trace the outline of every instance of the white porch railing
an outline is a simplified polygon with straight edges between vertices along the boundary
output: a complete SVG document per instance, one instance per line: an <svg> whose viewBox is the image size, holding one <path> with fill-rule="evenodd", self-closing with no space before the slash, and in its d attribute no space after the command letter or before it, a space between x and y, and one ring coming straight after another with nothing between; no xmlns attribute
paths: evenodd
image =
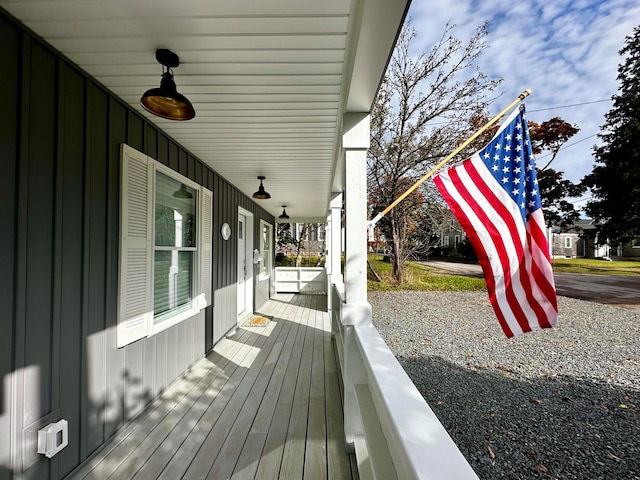
<svg viewBox="0 0 640 480"><path fill-rule="evenodd" d="M351 390L355 395L356 402L345 402L345 422L349 422L353 431L353 441L359 468L360 477L364 479L404 480L421 479L479 479L386 344L372 324L349 326L343 324L342 313L345 306L343 287L332 284L331 289L331 309L332 329L335 339L346 393ZM356 341L351 343L346 337L352 335ZM345 351L345 345L353 351ZM355 384L347 385L351 380ZM351 347L355 343L358 348Z"/></svg>
<svg viewBox="0 0 640 480"><path fill-rule="evenodd" d="M275 267L275 289L276 293L327 293L327 275L325 267Z"/></svg>

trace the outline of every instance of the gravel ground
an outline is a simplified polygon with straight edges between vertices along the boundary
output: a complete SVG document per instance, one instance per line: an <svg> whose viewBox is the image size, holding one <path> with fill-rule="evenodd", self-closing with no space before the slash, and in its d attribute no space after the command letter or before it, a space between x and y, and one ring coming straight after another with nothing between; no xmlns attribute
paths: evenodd
<svg viewBox="0 0 640 480"><path fill-rule="evenodd" d="M484 292L369 292L369 300L373 307L374 323L380 333L481 479L640 479L640 312L563 297L559 298L559 327L510 339L504 337Z"/></svg>

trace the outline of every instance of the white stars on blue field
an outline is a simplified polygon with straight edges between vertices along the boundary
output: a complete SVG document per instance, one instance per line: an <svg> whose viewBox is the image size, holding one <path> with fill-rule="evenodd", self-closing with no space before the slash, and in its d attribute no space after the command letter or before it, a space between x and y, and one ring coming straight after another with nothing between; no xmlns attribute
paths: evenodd
<svg viewBox="0 0 640 480"><path fill-rule="evenodd" d="M529 140L528 127L523 109L521 109L510 124L505 127L493 140L482 149L479 153L489 171L520 209L523 219L527 217L530 213L541 207L534 161Z"/></svg>

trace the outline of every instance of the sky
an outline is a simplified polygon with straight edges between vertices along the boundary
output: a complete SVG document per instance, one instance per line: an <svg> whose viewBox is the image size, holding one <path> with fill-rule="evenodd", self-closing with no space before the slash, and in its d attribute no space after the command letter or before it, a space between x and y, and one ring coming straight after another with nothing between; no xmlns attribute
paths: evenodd
<svg viewBox="0 0 640 480"><path fill-rule="evenodd" d="M625 43L625 37L632 35L634 28L640 24L640 3L636 0L572 0L568 1L534 0L519 2L512 0L440 0L436 2L424 0L413 0L408 14L418 35L411 47L427 53L440 37L447 21L455 25L452 34L464 42L472 36L477 27L488 21L487 49L481 56L478 63L480 70L491 78L504 79L496 93L501 96L491 105L491 114L496 114L527 88L533 92L525 101L529 121L541 122L557 116L581 129L559 153L551 167L564 173L565 178L577 182L594 167L593 146L599 143L597 136L604 121L604 116L612 107L611 97L618 93L617 70L623 59L618 53ZM538 166L546 164L544 156L538 156ZM577 201L576 207L583 206Z"/></svg>

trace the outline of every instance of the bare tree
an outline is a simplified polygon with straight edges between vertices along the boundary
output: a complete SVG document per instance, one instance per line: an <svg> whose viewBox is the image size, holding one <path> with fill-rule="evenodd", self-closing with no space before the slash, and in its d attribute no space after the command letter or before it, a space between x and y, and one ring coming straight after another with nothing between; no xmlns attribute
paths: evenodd
<svg viewBox="0 0 640 480"><path fill-rule="evenodd" d="M453 25L447 24L440 39L428 54L423 53L415 57L410 54L411 43L417 35L409 20L403 27L372 112L371 147L369 153L368 173L370 204L374 214L391 203L438 161L449 153L464 138L468 136L471 119L486 111L489 101L486 96L495 89L501 80L489 80L477 67L478 58L486 48L487 23L478 27L473 36L465 43L452 36ZM437 198L428 191L434 186L429 182L411 195L385 216L378 225L386 236L391 255L394 280L402 282L405 260L413 252L409 240L419 229L424 217L425 202Z"/></svg>
<svg viewBox="0 0 640 480"><path fill-rule="evenodd" d="M303 243L309 229L310 225L311 224L305 223L302 226L297 244L297 250L295 266L300 268L302 265L302 252L304 249Z"/></svg>

